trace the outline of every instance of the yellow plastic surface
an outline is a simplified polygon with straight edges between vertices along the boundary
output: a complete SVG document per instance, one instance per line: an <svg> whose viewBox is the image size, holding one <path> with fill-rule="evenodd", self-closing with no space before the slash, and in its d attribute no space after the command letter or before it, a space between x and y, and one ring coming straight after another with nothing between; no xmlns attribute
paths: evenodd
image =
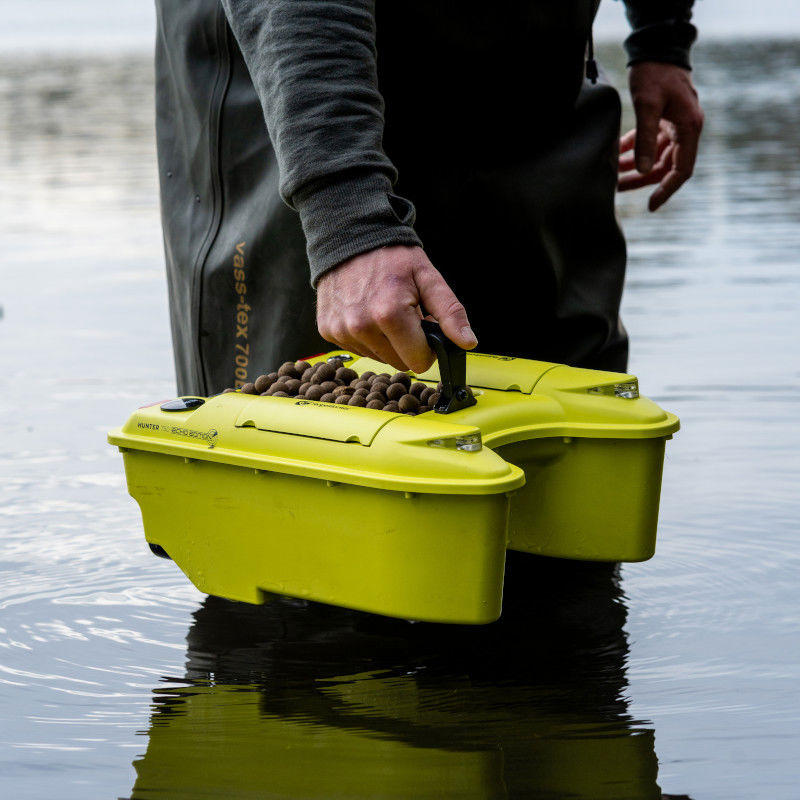
<svg viewBox="0 0 800 800"><path fill-rule="evenodd" d="M478 623L491 622L500 615L509 501L505 494L467 496L407 493L370 488L273 471L236 468L210 460L188 460L140 450L128 450L124 455L129 490L141 507L147 540L162 546L200 591L246 602L261 603L263 590L404 618L445 622Z"/></svg>
<svg viewBox="0 0 800 800"><path fill-rule="evenodd" d="M633 562L647 560L654 555L665 438L631 439L600 439L565 437L522 441L500 447L497 453L525 470L527 485L514 496L509 526L509 548L554 557L595 561L618 561Z"/></svg>
<svg viewBox="0 0 800 800"><path fill-rule="evenodd" d="M164 412L158 404L138 410L123 427L109 433L109 442L119 446L220 463L404 492L467 494L491 494L511 491L524 484L524 473L487 448L475 453L429 446L428 441L478 433L476 426L434 413L416 417L353 406L336 405L279 397L256 397L235 392L214 396L197 409L180 412Z"/></svg>
<svg viewBox="0 0 800 800"><path fill-rule="evenodd" d="M614 387L634 385L633 376L471 353L467 357L467 378L478 404L448 415L432 413L416 416L288 398L222 393L192 411L164 412L156 405L140 409L108 439L123 450L130 494L141 504L147 540L163 547L201 591L250 602L260 602L262 589L389 615L435 621L484 623L499 616L505 547L560 558L609 561L641 561L654 553L664 444L679 427L678 419L647 399L614 396ZM477 453L430 444L480 433L484 446ZM357 371L394 372L393 368L359 357L348 364ZM439 378L436 365L419 377L433 385Z"/></svg>

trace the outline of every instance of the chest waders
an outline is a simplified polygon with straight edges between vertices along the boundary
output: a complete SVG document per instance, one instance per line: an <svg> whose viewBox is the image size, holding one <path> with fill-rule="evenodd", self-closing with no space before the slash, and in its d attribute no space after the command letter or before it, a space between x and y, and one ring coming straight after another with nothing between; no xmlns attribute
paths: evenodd
<svg viewBox="0 0 800 800"><path fill-rule="evenodd" d="M401 174L397 190L417 205L417 227L430 258L465 305L482 350L614 371L626 369L627 338L618 316L625 268L625 245L614 214L620 105L616 90L601 81L595 85L583 79L584 54L595 3L573 0L569 13L558 3L548 15L540 3L488 24L474 9L463 18L425 9L430 3L377 4L379 86L386 102L385 149ZM278 169L256 92L218 0L168 3L157 0L157 141L172 334L179 393L204 395L249 381L283 362L330 349L317 332L303 233L296 213L280 200Z"/></svg>

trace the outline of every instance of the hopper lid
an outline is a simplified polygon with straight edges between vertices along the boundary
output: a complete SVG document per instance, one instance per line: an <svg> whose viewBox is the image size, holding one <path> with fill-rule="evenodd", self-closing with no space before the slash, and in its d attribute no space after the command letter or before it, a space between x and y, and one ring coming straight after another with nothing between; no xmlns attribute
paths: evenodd
<svg viewBox="0 0 800 800"><path fill-rule="evenodd" d="M470 352L466 354L467 362L466 370L467 384L472 387L505 391L516 391L529 395L541 377L556 365L551 363L513 357ZM440 376L438 363L435 362L429 370L417 376L421 381L438 381Z"/></svg>
<svg viewBox="0 0 800 800"><path fill-rule="evenodd" d="M260 398L254 398L239 414L235 422L237 428L250 427L259 430L346 443L354 443L369 446L380 429L394 418L392 414L352 406L305 400L301 398L270 398L272 402L265 402Z"/></svg>

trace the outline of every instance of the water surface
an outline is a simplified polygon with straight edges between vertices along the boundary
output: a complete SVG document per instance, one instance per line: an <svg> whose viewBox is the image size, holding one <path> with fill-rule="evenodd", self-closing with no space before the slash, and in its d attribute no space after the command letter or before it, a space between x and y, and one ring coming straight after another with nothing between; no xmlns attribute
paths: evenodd
<svg viewBox="0 0 800 800"><path fill-rule="evenodd" d="M145 56L0 60L0 435L0 794L13 798L386 797L660 798L662 793L701 800L797 797L799 630L798 574L800 342L800 47L797 43L742 42L699 48L696 71L709 121L694 182L657 215L646 215L644 193L621 197L620 210L631 248L624 311L633 342L631 367L646 393L681 417L684 428L668 446L658 553L652 561L613 571L515 559L509 566L507 611L500 623L479 630L417 625L280 599L258 608L200 596L171 563L152 558L144 545L138 508L126 493L120 455L105 444L105 433L143 402L171 396L173 387L154 167L150 64Z"/></svg>

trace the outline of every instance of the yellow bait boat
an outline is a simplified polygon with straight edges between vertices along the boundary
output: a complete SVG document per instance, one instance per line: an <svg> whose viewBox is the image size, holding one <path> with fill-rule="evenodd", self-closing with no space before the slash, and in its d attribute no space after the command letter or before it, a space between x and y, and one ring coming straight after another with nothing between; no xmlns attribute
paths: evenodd
<svg viewBox="0 0 800 800"><path fill-rule="evenodd" d="M654 552L665 441L679 428L679 419L639 394L635 376L458 350L432 325L426 331L439 360L416 380L442 389L435 411L414 416L350 405L230 392L207 398L185 398L141 408L107 438L123 453L129 492L141 507L146 538L154 551L171 557L198 589L207 593L250 603L262 603L266 591L402 618L453 623L489 623L500 615L506 548L557 558L616 562L647 560ZM358 374L385 371L385 364L337 351L306 360L311 364L339 356Z"/></svg>

